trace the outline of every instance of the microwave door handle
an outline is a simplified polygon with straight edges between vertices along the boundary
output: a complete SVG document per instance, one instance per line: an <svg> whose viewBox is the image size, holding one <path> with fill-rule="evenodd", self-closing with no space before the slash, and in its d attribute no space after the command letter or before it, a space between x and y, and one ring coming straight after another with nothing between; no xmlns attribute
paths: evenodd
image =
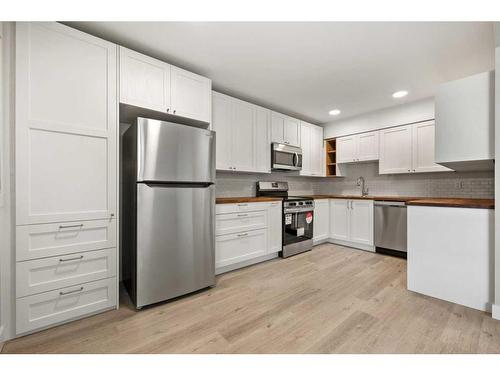
<svg viewBox="0 0 500 375"><path fill-rule="evenodd" d="M298 161L298 154L295 152L293 156L293 166L296 167L297 167Z"/></svg>

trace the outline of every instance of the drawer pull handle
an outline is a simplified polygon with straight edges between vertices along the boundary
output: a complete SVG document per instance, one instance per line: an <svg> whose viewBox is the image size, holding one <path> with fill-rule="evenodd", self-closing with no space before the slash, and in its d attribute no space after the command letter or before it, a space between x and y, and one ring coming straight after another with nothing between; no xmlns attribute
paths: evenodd
<svg viewBox="0 0 500 375"><path fill-rule="evenodd" d="M76 224L74 225L59 225L59 229L75 228L79 227L83 227L83 224Z"/></svg>
<svg viewBox="0 0 500 375"><path fill-rule="evenodd" d="M82 255L78 257L76 257L65 259L60 258L59 261L60 262L64 262L76 260L80 260L84 258L84 256Z"/></svg>
<svg viewBox="0 0 500 375"><path fill-rule="evenodd" d="M248 204L244 203L240 203L242 204L238 204L238 206L243 207L244 206L248 206Z"/></svg>
<svg viewBox="0 0 500 375"><path fill-rule="evenodd" d="M61 296L75 293L80 292L84 290L84 287L81 287L78 289L66 292L64 292L60 291L59 293Z"/></svg>
<svg viewBox="0 0 500 375"><path fill-rule="evenodd" d="M241 217L245 217L249 215L247 214L239 214L236 216Z"/></svg>
<svg viewBox="0 0 500 375"><path fill-rule="evenodd" d="M242 234L238 234L238 237L243 237L248 236L248 233L244 233Z"/></svg>

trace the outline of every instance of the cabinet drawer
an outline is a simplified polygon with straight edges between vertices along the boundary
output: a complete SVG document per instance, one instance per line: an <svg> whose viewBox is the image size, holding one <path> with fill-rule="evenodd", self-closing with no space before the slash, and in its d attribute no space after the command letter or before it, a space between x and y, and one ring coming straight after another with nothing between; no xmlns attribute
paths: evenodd
<svg viewBox="0 0 500 375"><path fill-rule="evenodd" d="M254 212L248 212L224 214L216 215L216 235L223 235L233 233L253 230L265 228L267 225L267 211L256 211Z"/></svg>
<svg viewBox="0 0 500 375"><path fill-rule="evenodd" d="M16 260L20 261L68 254L85 251L116 247L116 220L112 219L86 221L18 226L16 228Z"/></svg>
<svg viewBox="0 0 500 375"><path fill-rule="evenodd" d="M116 292L117 292L116 278L112 278L87 283L21 298L16 299L16 333L19 334L45 327L116 306L117 298Z"/></svg>
<svg viewBox="0 0 500 375"><path fill-rule="evenodd" d="M222 267L254 258L265 255L267 252L267 230L256 230L252 231L220 236L216 237L216 268Z"/></svg>
<svg viewBox="0 0 500 375"><path fill-rule="evenodd" d="M216 214L232 213L265 210L267 209L270 203L268 202L246 202L248 203L225 204L216 204Z"/></svg>
<svg viewBox="0 0 500 375"><path fill-rule="evenodd" d="M17 298L83 283L116 276L116 248L107 249L48 258L19 262L16 265L16 294Z"/></svg>

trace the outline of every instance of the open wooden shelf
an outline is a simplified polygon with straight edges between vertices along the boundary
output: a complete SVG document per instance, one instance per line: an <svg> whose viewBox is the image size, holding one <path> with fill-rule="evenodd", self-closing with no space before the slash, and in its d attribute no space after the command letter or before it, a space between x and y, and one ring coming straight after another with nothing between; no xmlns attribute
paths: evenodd
<svg viewBox="0 0 500 375"><path fill-rule="evenodd" d="M329 176L336 176L337 174L336 151L336 139L334 138L332 139L328 139L324 142L326 142L326 175Z"/></svg>

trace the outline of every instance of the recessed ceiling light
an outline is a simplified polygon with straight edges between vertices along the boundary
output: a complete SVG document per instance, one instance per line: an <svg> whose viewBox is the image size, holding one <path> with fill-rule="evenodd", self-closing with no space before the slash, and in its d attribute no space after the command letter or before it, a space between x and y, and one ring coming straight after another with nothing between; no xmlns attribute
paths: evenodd
<svg viewBox="0 0 500 375"><path fill-rule="evenodd" d="M335 116L340 114L342 112L338 109L332 109L334 110L330 110L329 113L330 115Z"/></svg>
<svg viewBox="0 0 500 375"><path fill-rule="evenodd" d="M400 98L404 97L408 95L408 91L404 90L400 90L402 91L397 91L392 94L392 97L395 98Z"/></svg>

